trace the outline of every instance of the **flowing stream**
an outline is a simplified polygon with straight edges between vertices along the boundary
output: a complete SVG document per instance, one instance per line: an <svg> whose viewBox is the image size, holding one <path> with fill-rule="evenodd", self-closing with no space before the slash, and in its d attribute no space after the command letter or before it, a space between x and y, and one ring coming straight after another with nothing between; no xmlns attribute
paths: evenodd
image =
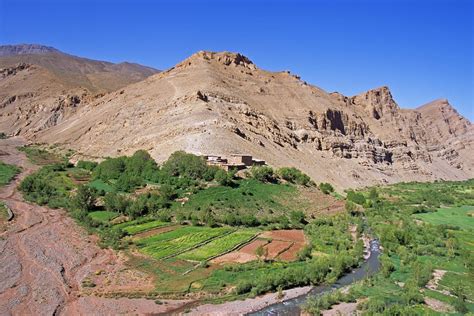
<svg viewBox="0 0 474 316"><path fill-rule="evenodd" d="M354 269L349 273L341 277L333 285L326 285L316 286L307 294L278 303L269 306L256 312L250 313L246 315L254 316L287 315L299 315L301 311L301 307L306 301L308 297L320 295L351 284L354 282L361 280L376 273L380 268L380 263L379 259L380 251L380 242L376 239L372 239L370 242L370 256L358 267Z"/></svg>

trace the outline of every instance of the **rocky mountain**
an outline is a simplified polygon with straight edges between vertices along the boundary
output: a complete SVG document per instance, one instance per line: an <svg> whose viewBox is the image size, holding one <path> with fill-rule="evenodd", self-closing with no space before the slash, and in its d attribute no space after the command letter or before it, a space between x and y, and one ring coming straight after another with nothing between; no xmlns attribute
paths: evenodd
<svg viewBox="0 0 474 316"><path fill-rule="evenodd" d="M130 63L121 63L117 64L78 57L63 53L54 48L40 45L24 44L22 45L10 45L0 46L0 126L2 131L13 134L30 134L54 125L75 111L79 107L97 97L143 79L159 71L152 68Z"/></svg>
<svg viewBox="0 0 474 316"><path fill-rule="evenodd" d="M131 153L138 149L146 149L158 160L164 160L175 150L184 150L200 154L248 153L275 166L294 166L306 172L317 182L330 181L340 188L410 180L461 179L473 177L474 130L472 124L458 114L446 100L438 100L414 110L399 108L388 87L380 87L355 96L345 96L339 93L328 93L303 81L299 77L288 72L270 72L260 69L247 57L233 53L199 52L170 69L96 98L78 98L86 105L77 106L77 98L62 99L64 109L77 108L60 120L44 124L47 128L37 130L27 127L19 132L37 142L57 143L89 157L113 156ZM12 86L21 85L22 80L37 81L36 77L45 75L38 68L33 67L8 71L20 73L9 78ZM5 116L5 106L0 111L0 115Z"/></svg>

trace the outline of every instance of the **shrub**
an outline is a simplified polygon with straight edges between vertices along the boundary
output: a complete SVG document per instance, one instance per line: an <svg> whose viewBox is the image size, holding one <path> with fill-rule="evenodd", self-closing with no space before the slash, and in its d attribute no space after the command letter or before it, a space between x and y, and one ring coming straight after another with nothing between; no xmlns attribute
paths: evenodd
<svg viewBox="0 0 474 316"><path fill-rule="evenodd" d="M289 167L283 167L285 168L280 168L277 173L283 179L291 183L294 183L302 185L308 185L311 181L310 177L305 174L298 169L297 168Z"/></svg>
<svg viewBox="0 0 474 316"><path fill-rule="evenodd" d="M275 182L276 178L275 180L274 172L272 168L268 166L262 166L258 167L253 167L251 170L251 174L253 178L261 182Z"/></svg>
<svg viewBox="0 0 474 316"><path fill-rule="evenodd" d="M358 193L351 190L347 192L347 200L350 201L351 201L357 204L362 205L364 204L366 200L363 194L362 193Z"/></svg>
<svg viewBox="0 0 474 316"><path fill-rule="evenodd" d="M321 191L325 194L329 194L333 192L334 192L334 190L333 186L329 183L321 183L319 187Z"/></svg>
<svg viewBox="0 0 474 316"><path fill-rule="evenodd" d="M291 221L293 225L298 225L306 223L305 218L305 216L303 212L301 211L292 211L290 214L290 221Z"/></svg>
<svg viewBox="0 0 474 316"><path fill-rule="evenodd" d="M221 169L220 169L216 171L214 179L220 184L224 186L231 186L234 184L233 180L235 172L227 172Z"/></svg>

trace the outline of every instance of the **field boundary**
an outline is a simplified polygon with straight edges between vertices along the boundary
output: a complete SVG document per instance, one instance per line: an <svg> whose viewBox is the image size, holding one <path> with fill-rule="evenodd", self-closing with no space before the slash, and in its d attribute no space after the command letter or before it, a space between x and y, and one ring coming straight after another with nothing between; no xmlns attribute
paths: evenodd
<svg viewBox="0 0 474 316"><path fill-rule="evenodd" d="M290 245L283 249L280 252L279 251L275 257L274 255L274 259L280 258L278 257L290 249L296 244L294 243L296 242L292 241L291 240Z"/></svg>

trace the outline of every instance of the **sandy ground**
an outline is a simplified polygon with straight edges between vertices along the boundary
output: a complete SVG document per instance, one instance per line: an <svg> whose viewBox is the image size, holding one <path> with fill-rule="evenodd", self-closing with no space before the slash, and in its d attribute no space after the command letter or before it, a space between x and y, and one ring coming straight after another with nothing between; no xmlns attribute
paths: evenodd
<svg viewBox="0 0 474 316"><path fill-rule="evenodd" d="M23 153L15 149L24 143L18 138L0 140L1 161L22 166L22 172L11 184L0 189L0 197L13 211L15 217L8 230L0 235L0 315L99 315L124 314L165 313L186 303L185 301L176 301L165 304L156 304L153 300L137 299L109 299L85 295L99 293L112 293L152 289L153 280L141 272L129 269L124 264L125 259L111 250L106 250L98 248L95 236L90 236L82 229L62 210L54 210L25 202L16 188L20 181L28 174L32 173L37 167L30 164ZM91 280L98 285L92 288L82 288L82 283L86 278Z"/></svg>
<svg viewBox="0 0 474 316"><path fill-rule="evenodd" d="M210 304L202 305L192 310L188 315L203 315L224 316L242 315L259 310L267 306L282 301L278 297L278 293L271 293L255 298L251 298L241 301L243 300L229 302L217 305ZM284 295L283 300L290 299L307 293L311 290L312 286L307 286L283 291Z"/></svg>

